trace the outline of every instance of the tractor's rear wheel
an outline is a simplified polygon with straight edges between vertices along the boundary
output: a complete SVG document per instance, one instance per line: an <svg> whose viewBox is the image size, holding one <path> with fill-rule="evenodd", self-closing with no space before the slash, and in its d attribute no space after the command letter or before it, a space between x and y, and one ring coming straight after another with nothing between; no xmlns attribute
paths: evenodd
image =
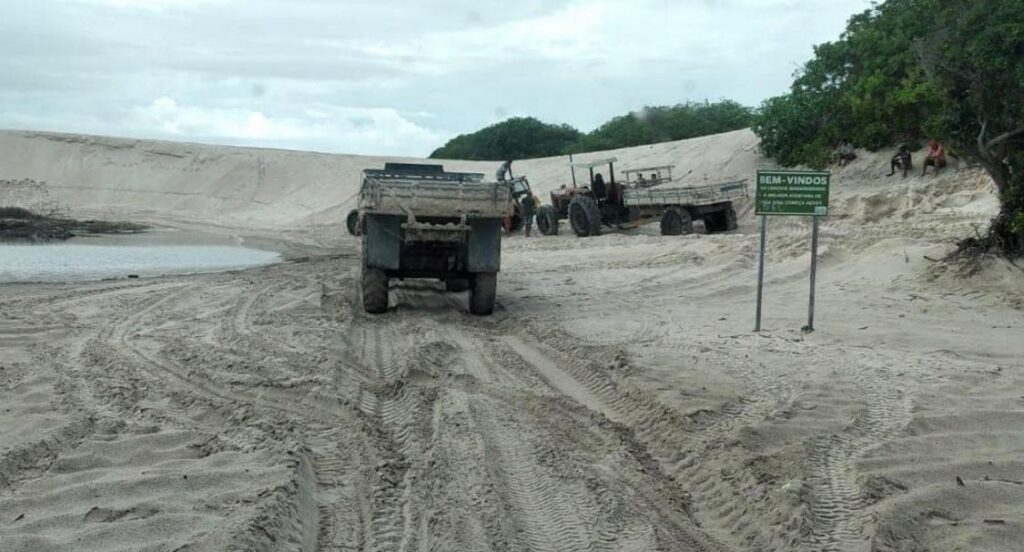
<svg viewBox="0 0 1024 552"><path fill-rule="evenodd" d="M470 289L470 281L465 278L455 278L453 279L447 279L444 281L446 290L450 292L463 292Z"/></svg>
<svg viewBox="0 0 1024 552"><path fill-rule="evenodd" d="M580 196L573 199L569 206L568 211L571 226L576 234L580 237L596 236L600 234L601 228L601 214L596 202L592 197L586 196Z"/></svg>
<svg viewBox="0 0 1024 552"><path fill-rule="evenodd" d="M357 209L352 209L348 214L346 220L346 226L349 234L353 236L357 236L361 234L358 223L359 223L359 213Z"/></svg>
<svg viewBox="0 0 1024 552"><path fill-rule="evenodd" d="M472 280L472 286L470 290L470 300L469 302L470 312L475 315L489 315L493 313L496 296L496 273L490 272L475 274Z"/></svg>
<svg viewBox="0 0 1024 552"><path fill-rule="evenodd" d="M543 205L538 211L536 217L536 223L539 231L544 235L556 235L558 232L558 214L552 206L548 205Z"/></svg>
<svg viewBox="0 0 1024 552"><path fill-rule="evenodd" d="M378 314L386 312L388 307L388 293L389 279L385 272L379 269L364 267L362 273L361 284L364 309L367 313Z"/></svg>
<svg viewBox="0 0 1024 552"><path fill-rule="evenodd" d="M660 224L661 235L672 235L670 236L685 234L692 232L692 217L686 209L674 207L668 209L663 213Z"/></svg>

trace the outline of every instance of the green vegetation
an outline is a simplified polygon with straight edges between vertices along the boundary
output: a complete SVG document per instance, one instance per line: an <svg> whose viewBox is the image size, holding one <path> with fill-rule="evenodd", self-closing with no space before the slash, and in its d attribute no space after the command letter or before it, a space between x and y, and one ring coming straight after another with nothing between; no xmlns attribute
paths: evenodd
<svg viewBox="0 0 1024 552"><path fill-rule="evenodd" d="M533 118L511 118L505 121L495 124L473 133L460 135L450 140L444 146L431 153L432 158L479 160L501 160L543 157L562 154L581 137L581 133L570 126L547 124Z"/></svg>
<svg viewBox="0 0 1024 552"><path fill-rule="evenodd" d="M432 158L488 160L520 159L552 156L620 148L690 138L750 127L753 115L752 110L732 101L718 102L689 103L672 106L651 107L614 118L592 132L584 134L570 126L547 124L533 118L512 118L470 134L459 135L431 154Z"/></svg>
<svg viewBox="0 0 1024 552"><path fill-rule="evenodd" d="M763 152L786 165L824 166L837 142L846 137L862 148L877 149L901 142L915 143L933 137L946 141L951 152L979 163L991 174L999 189L1002 210L985 237L964 242L967 247L980 251L997 250L1010 254L1024 254L1024 3L1019 0L945 0L889 0L851 18L839 40L815 47L815 55L796 76L789 94L764 101L752 127L761 138Z"/></svg>

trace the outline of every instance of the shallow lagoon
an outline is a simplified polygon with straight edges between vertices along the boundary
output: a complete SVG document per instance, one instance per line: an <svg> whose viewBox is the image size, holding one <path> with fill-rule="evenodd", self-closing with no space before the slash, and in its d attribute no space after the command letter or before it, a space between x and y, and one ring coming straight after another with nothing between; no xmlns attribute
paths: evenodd
<svg viewBox="0 0 1024 552"><path fill-rule="evenodd" d="M134 235L80 238L58 243L34 244L0 244L0 283L19 282L62 282L125 278L130 275L145 276L221 271L267 265L283 260L279 253L240 246L237 240L216 236L208 236L172 231L158 231Z"/></svg>

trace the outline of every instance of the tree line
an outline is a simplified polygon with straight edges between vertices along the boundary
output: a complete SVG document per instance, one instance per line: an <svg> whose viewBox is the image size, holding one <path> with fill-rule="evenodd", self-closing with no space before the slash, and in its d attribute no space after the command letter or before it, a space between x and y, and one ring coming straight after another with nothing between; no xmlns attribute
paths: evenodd
<svg viewBox="0 0 1024 552"><path fill-rule="evenodd" d="M981 251L995 250L1011 255L1024 255L1024 2L1018 0L887 0L851 18L844 33L835 41L815 46L813 58L800 69L788 93L765 101L754 116L753 129L759 135L763 152L786 165L825 166L836 143L848 139L858 146L874 150L900 143L915 145L932 138L944 141L952 153L982 165L992 177L1000 193L1001 211L984 237L962 241L961 247Z"/></svg>
<svg viewBox="0 0 1024 552"><path fill-rule="evenodd" d="M545 157L629 147L690 138L747 128L751 125L754 113L752 109L729 100L714 102L693 102L669 106L653 106L613 118L591 132L584 133L566 124L550 124L531 117L519 117L511 118L472 133L459 135L431 154L430 158L481 160L500 160Z"/></svg>

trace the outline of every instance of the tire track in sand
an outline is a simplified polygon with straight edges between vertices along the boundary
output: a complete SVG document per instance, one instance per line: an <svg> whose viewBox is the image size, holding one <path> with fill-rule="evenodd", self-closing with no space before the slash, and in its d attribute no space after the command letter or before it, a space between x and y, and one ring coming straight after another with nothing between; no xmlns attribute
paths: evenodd
<svg viewBox="0 0 1024 552"><path fill-rule="evenodd" d="M869 503L857 476L856 462L867 453L893 438L911 421L911 402L903 391L891 384L887 368L870 373L854 370L867 402L866 406L854 416L850 423L839 433L816 438L811 441L810 472L804 494L810 510L809 514L812 530L803 543L803 550L818 552L865 552L871 549L871 540L865 538L865 531L872 523L871 514L865 511Z"/></svg>

